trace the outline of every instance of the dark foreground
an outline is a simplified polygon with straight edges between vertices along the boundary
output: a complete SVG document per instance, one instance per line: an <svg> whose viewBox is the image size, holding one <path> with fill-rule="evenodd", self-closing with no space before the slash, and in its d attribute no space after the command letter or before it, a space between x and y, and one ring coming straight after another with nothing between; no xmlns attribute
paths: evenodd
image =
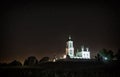
<svg viewBox="0 0 120 77"><path fill-rule="evenodd" d="M52 62L44 63L34 66L1 66L0 69L0 77L120 77L120 61L105 62L89 61L73 62L71 61L67 62L62 61L60 62Z"/></svg>

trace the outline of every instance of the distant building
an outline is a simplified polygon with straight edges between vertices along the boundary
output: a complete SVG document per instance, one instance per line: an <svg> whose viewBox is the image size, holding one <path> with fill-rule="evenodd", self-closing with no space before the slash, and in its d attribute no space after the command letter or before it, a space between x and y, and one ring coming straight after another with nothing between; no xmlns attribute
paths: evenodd
<svg viewBox="0 0 120 77"><path fill-rule="evenodd" d="M79 51L78 49L76 53L74 51L73 40L72 42L70 35L69 38L67 42L66 43L66 56L69 56L70 58L77 59L90 59L90 53L89 48L84 48L84 46L81 46L81 50ZM65 59L65 54L64 57Z"/></svg>
<svg viewBox="0 0 120 77"><path fill-rule="evenodd" d="M66 55L69 55L71 57L69 58L74 58L74 52L73 41L72 42L70 35L69 38L66 44Z"/></svg>

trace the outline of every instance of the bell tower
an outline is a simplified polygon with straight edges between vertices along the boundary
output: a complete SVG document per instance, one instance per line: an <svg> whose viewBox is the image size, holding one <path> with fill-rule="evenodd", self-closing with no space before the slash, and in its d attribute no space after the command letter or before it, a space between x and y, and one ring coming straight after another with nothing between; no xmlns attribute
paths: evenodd
<svg viewBox="0 0 120 77"><path fill-rule="evenodd" d="M66 43L66 55L69 55L70 58L74 58L74 52L73 41L71 40L71 36L69 36L69 38L67 42Z"/></svg>

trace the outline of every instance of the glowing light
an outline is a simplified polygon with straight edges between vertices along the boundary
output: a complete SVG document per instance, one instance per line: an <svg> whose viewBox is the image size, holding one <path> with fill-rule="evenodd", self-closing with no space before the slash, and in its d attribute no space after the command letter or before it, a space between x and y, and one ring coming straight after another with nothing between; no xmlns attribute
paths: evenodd
<svg viewBox="0 0 120 77"><path fill-rule="evenodd" d="M63 58L64 60L66 57L66 55L64 55Z"/></svg>
<svg viewBox="0 0 120 77"><path fill-rule="evenodd" d="M108 60L108 58L106 57L104 57L104 60Z"/></svg>
<svg viewBox="0 0 120 77"><path fill-rule="evenodd" d="M53 63L54 62L57 60L53 59Z"/></svg>

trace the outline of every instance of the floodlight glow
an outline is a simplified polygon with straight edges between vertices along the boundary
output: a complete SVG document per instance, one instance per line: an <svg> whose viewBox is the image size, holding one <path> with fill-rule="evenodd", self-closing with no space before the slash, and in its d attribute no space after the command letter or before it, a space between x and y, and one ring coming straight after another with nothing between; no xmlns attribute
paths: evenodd
<svg viewBox="0 0 120 77"><path fill-rule="evenodd" d="M106 60L108 60L108 58L106 57L103 58Z"/></svg>
<svg viewBox="0 0 120 77"><path fill-rule="evenodd" d="M53 63L54 62L57 60L53 59Z"/></svg>
<svg viewBox="0 0 120 77"><path fill-rule="evenodd" d="M66 56L66 55L64 55L63 57L65 60Z"/></svg>

